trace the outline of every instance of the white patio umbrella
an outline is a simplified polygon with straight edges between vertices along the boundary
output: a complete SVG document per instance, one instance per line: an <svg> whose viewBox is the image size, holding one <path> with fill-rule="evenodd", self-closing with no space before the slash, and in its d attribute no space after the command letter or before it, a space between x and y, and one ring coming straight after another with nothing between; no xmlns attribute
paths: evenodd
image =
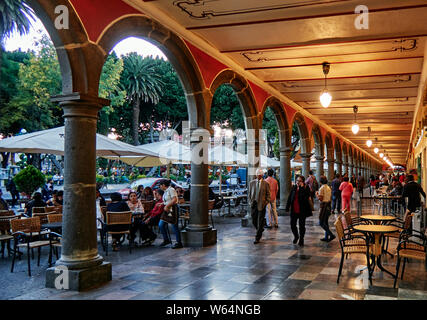
<svg viewBox="0 0 427 320"><path fill-rule="evenodd" d="M64 126L56 128L49 129L12 137L0 140L0 152L27 153L42 153L49 154L64 155ZM131 145L120 141L114 140L100 134L96 134L96 155L99 156L146 156L152 154L145 153Z"/></svg>

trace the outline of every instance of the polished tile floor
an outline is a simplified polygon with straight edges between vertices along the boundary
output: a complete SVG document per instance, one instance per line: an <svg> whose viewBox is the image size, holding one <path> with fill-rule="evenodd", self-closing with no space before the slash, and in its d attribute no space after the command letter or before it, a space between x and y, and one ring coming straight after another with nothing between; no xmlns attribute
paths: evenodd
<svg viewBox="0 0 427 320"><path fill-rule="evenodd" d="M253 244L255 228L241 226L241 217L214 217L215 225L218 231L218 244L205 248L185 248L176 250L158 247L162 239L158 238L152 246L135 249L130 255L125 245L119 252L111 252L106 259L113 264L113 280L104 286L84 292L60 291L44 288L45 272L47 265L47 251L43 252L41 267L36 267L36 258L32 263L33 277L28 278L25 258L18 262L14 273L10 273L11 258L0 258L0 299L94 299L109 300L126 299L208 300L215 299L226 300L230 299L251 300L267 299L280 300L284 299L361 300L427 299L427 272L424 262L410 261L406 268L404 280L400 280L397 289L393 289L393 281L392 277L377 270L373 274L373 285L368 284L365 255L354 255L345 260L340 283L336 283L340 257L339 243L336 239L327 244L319 240L324 234L317 222L317 213L307 220L307 230L304 247L292 244L293 237L290 230L289 217L283 216L279 217L279 228L264 231L261 243ZM383 259L384 267L395 273L395 258L388 256ZM333 227L334 215L330 219L331 229L335 232ZM395 241L389 246L395 248Z"/></svg>

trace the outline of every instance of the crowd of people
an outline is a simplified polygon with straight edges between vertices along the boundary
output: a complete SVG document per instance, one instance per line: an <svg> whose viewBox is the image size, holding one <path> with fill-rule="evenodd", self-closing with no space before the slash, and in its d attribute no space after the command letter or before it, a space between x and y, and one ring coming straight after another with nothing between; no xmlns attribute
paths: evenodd
<svg viewBox="0 0 427 320"><path fill-rule="evenodd" d="M363 198L365 188L369 187L371 197L375 194L377 189L385 187L387 193L392 196L398 196L395 201L404 206L406 212L406 197L408 201L407 209L413 212L421 207L421 194L426 200L426 196L421 186L416 182L412 174L394 174L371 176L368 185L360 172L357 178L353 175L350 179L346 172L343 176L337 172L329 187L326 176L320 176L320 186L312 170L307 177L297 175L287 200L285 212L290 212L290 226L294 237L293 243L304 247L304 238L306 230L305 225L306 218L313 215L315 198L319 199L319 226L323 228L326 235L319 240L329 242L336 238L329 228L329 215L351 212L351 200L355 197ZM249 183L248 200L250 204L252 221L256 231L254 245L260 242L264 228L278 227L277 213L275 203L278 190L277 182L273 177L274 172L271 168L268 172L268 178L264 179L263 170L257 169L256 178Z"/></svg>

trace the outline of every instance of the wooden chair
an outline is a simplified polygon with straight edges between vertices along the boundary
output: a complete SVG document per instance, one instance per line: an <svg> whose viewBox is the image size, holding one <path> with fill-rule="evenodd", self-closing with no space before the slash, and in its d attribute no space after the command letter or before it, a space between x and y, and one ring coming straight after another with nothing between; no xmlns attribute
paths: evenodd
<svg viewBox="0 0 427 320"><path fill-rule="evenodd" d="M11 219L4 219L0 218L0 236L1 248L2 258L4 258L5 241L7 245L8 256L10 256L11 250L10 246L10 242L13 238L12 234L11 233L11 229L10 220L19 218L15 217Z"/></svg>
<svg viewBox="0 0 427 320"><path fill-rule="evenodd" d="M50 214L46 217L48 218L48 223L61 222L62 222L62 214Z"/></svg>
<svg viewBox="0 0 427 320"><path fill-rule="evenodd" d="M354 254L365 254L367 258L368 269L370 269L369 253L370 247L366 245L366 238L359 236L352 235L351 237L345 234L344 229L342 222L339 217L334 223L338 237L340 245L341 251L341 258L337 281L338 284L341 274L344 261L344 256Z"/></svg>
<svg viewBox="0 0 427 320"><path fill-rule="evenodd" d="M105 244L104 248L107 256L108 254L108 235L130 235L131 231L132 217L132 211L120 212L112 212L106 211L106 223L102 222L103 226L104 238ZM122 226L127 227L122 231L114 231L114 226ZM131 253L132 241L129 241L129 253Z"/></svg>
<svg viewBox="0 0 427 320"><path fill-rule="evenodd" d="M396 255L397 257L396 271L394 283L394 289L396 286L399 273L400 264L402 257L404 260L401 275L401 280L403 280L405 265L408 259L413 259L417 260L426 261L427 242L427 238L422 234L413 234L408 236L403 240L398 243ZM415 238L418 241L414 241Z"/></svg>
<svg viewBox="0 0 427 320"><path fill-rule="evenodd" d="M49 223L48 222L48 217L49 213L34 213L33 211L33 217L38 217L40 220L41 224Z"/></svg>
<svg viewBox="0 0 427 320"><path fill-rule="evenodd" d="M403 220L398 219L390 224L390 225L395 226L399 228L399 230L395 232L385 234L386 240L386 248L385 250L387 251L389 244L389 242L390 238L399 239L399 241L404 240L405 236L409 235L410 234L412 230L411 230L413 215L415 215L408 210L405 214Z"/></svg>
<svg viewBox="0 0 427 320"><path fill-rule="evenodd" d="M61 214L63 213L63 207L62 205L53 206L55 207L55 209L56 213Z"/></svg>
<svg viewBox="0 0 427 320"><path fill-rule="evenodd" d="M34 216L34 213L46 213L45 207L33 207L32 209L32 213Z"/></svg>
<svg viewBox="0 0 427 320"><path fill-rule="evenodd" d="M154 207L154 201L152 200L149 201L141 200L141 202L144 208L144 212L147 213L149 213Z"/></svg>
<svg viewBox="0 0 427 320"><path fill-rule="evenodd" d="M45 209L45 213L49 213L49 214L53 213L57 213L57 208L54 206L46 206Z"/></svg>
<svg viewBox="0 0 427 320"><path fill-rule="evenodd" d="M355 236L357 237L364 236L364 234L360 232L356 232L354 229L354 226L360 224L361 224L360 218L358 217L352 217L349 211L344 211L342 218L345 220L347 228L344 229L344 233L350 237Z"/></svg>
<svg viewBox="0 0 427 320"><path fill-rule="evenodd" d="M50 245L50 240L34 240L34 234L40 236L41 230L40 217L31 217L33 218L21 219L14 219L10 221L11 225L12 233L13 238L14 236L14 244L13 257L11 269L11 272L13 272L16 256L19 252L19 248L27 247L28 273L31 277L30 253L30 249L38 248L38 260L37 265L40 266L40 261L41 247Z"/></svg>

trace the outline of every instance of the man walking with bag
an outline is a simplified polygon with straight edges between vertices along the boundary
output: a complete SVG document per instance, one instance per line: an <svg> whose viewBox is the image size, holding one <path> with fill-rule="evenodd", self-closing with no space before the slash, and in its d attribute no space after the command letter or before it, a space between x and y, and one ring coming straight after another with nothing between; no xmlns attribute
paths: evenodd
<svg viewBox="0 0 427 320"><path fill-rule="evenodd" d="M252 180L249 185L249 200L251 207L251 211L252 221L257 231L254 243L255 244L259 243L262 236L264 230L266 206L270 203L270 185L263 178L263 169L257 169L256 174L256 179Z"/></svg>

